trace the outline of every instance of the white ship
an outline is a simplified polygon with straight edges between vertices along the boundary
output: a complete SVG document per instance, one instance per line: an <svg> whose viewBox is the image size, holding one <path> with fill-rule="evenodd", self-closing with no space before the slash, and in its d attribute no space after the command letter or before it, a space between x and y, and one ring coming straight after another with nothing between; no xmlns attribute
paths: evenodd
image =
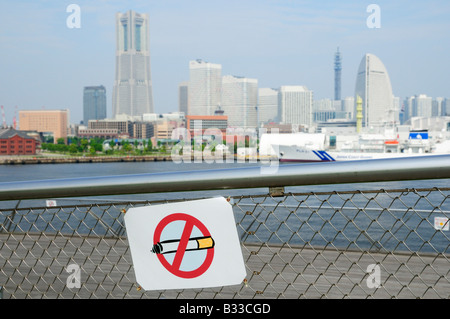
<svg viewBox="0 0 450 319"><path fill-rule="evenodd" d="M298 146L294 145L290 146L284 145L279 145L279 154L278 158L280 162L327 162L340 161L363 160L367 160L387 158L393 158L417 156L428 156L437 155L437 153L394 153L360 152L337 152L314 149L308 149L302 146Z"/></svg>
<svg viewBox="0 0 450 319"><path fill-rule="evenodd" d="M446 153L450 153L450 141L446 141L445 147L440 147L438 151L430 144L427 132L421 131L419 132L411 132L407 141L401 143L396 139L390 136L375 134L370 134L360 135L357 141L350 142L342 147L338 151L325 148L325 134L319 134L298 133L294 134L279 134L266 139L263 143L265 147L264 151L276 156L280 162L327 162L340 161L363 160L420 156L431 156ZM266 146L270 144L270 150Z"/></svg>

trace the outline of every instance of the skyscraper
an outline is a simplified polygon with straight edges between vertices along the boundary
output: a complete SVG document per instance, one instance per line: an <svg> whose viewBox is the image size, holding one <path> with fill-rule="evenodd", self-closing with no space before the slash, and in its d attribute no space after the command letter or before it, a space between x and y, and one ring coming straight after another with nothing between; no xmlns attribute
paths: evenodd
<svg viewBox="0 0 450 319"><path fill-rule="evenodd" d="M90 86L84 87L83 100L83 123L88 126L88 121L91 120L106 119L106 90L104 86Z"/></svg>
<svg viewBox="0 0 450 319"><path fill-rule="evenodd" d="M214 115L214 113L220 105L221 97L222 79L221 72L223 67L219 64L215 64L201 60L189 61L189 73L190 75L188 87L188 94L189 98L188 107L188 115Z"/></svg>
<svg viewBox="0 0 450 319"><path fill-rule="evenodd" d="M342 68L341 59L341 55L339 51L339 46L336 53L335 54L334 66L335 76L335 85L334 100L338 101L341 100L341 72Z"/></svg>
<svg viewBox="0 0 450 319"><path fill-rule="evenodd" d="M257 127L257 109L258 87L258 80L249 78L227 75L222 78L222 90L221 105L224 115L228 116L228 124L230 127L249 128L253 128Z"/></svg>
<svg viewBox="0 0 450 319"><path fill-rule="evenodd" d="M392 91L390 79L387 71L384 65L379 58L372 54L366 54L361 61L357 75L355 89L355 101L359 95L362 99L363 127L381 126L384 124L393 122L395 118L395 112L393 104L394 97ZM356 116L356 109L354 113Z"/></svg>
<svg viewBox="0 0 450 319"><path fill-rule="evenodd" d="M132 116L140 116L145 113L154 113L150 64L149 37L149 18L147 14L140 14L130 10L124 14L116 13L116 73L113 91L113 116L120 114L126 114Z"/></svg>
<svg viewBox="0 0 450 319"><path fill-rule="evenodd" d="M414 116L423 117L429 118L432 117L432 97L430 97L425 94L418 94L420 95L415 95L415 97L413 103L413 112Z"/></svg>
<svg viewBox="0 0 450 319"><path fill-rule="evenodd" d="M282 124L297 124L309 127L312 125L313 92L304 86L280 86L279 103L280 112L279 110L280 119Z"/></svg>
<svg viewBox="0 0 450 319"><path fill-rule="evenodd" d="M188 101L189 103L188 94L189 81L185 81L180 83L178 88L179 108L179 112L183 112L186 116L188 113Z"/></svg>
<svg viewBox="0 0 450 319"><path fill-rule="evenodd" d="M278 121L278 94L279 94L278 90L270 88L258 88L258 125L262 123L266 123L270 121Z"/></svg>

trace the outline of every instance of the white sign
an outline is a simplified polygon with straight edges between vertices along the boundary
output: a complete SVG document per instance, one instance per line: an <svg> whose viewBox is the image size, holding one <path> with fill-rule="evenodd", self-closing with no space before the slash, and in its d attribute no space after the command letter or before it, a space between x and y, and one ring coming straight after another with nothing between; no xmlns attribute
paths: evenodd
<svg viewBox="0 0 450 319"><path fill-rule="evenodd" d="M201 288L241 284L246 276L246 271L231 204L221 197L202 200L132 208L127 211L124 218L137 283L145 290L155 290Z"/></svg>
<svg viewBox="0 0 450 319"><path fill-rule="evenodd" d="M46 200L46 207L53 207L57 206L56 201L54 200Z"/></svg>
<svg viewBox="0 0 450 319"><path fill-rule="evenodd" d="M441 230L448 231L449 229L449 223L450 223L448 218L444 217L435 217L434 222L434 228L437 230Z"/></svg>

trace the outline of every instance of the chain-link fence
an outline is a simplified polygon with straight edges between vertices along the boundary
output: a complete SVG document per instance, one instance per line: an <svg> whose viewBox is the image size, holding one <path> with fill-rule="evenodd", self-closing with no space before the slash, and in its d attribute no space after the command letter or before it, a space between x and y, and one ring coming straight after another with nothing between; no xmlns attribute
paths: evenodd
<svg viewBox="0 0 450 319"><path fill-rule="evenodd" d="M234 213L248 275L242 285L203 289L156 291L143 291L136 282L123 218L130 207L159 204L162 202L133 201L88 203L72 200L59 201L59 206L23 207L26 203L1 208L0 215L0 294L4 298L450 298L450 255L448 226L450 215L450 188L411 189L309 193L287 193L229 197Z"/></svg>

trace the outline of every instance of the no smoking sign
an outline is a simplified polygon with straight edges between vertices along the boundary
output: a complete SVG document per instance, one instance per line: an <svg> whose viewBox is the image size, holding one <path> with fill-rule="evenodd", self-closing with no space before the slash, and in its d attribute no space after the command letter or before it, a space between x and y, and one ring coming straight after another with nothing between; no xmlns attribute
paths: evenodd
<svg viewBox="0 0 450 319"><path fill-rule="evenodd" d="M246 276L245 267L232 209L230 204L223 197L179 203L132 208L125 214L125 223L137 282L144 290L154 290L200 288L240 284Z"/></svg>
<svg viewBox="0 0 450 319"><path fill-rule="evenodd" d="M151 252L156 253L159 260L164 267L170 272L176 276L183 278L195 278L202 275L208 269L212 262L214 257L214 247L215 243L207 228L197 219L191 215L176 213L167 216L158 224L154 234L154 245ZM165 235L166 239L161 241L165 229L167 234ZM198 236L192 234L199 232Z"/></svg>

